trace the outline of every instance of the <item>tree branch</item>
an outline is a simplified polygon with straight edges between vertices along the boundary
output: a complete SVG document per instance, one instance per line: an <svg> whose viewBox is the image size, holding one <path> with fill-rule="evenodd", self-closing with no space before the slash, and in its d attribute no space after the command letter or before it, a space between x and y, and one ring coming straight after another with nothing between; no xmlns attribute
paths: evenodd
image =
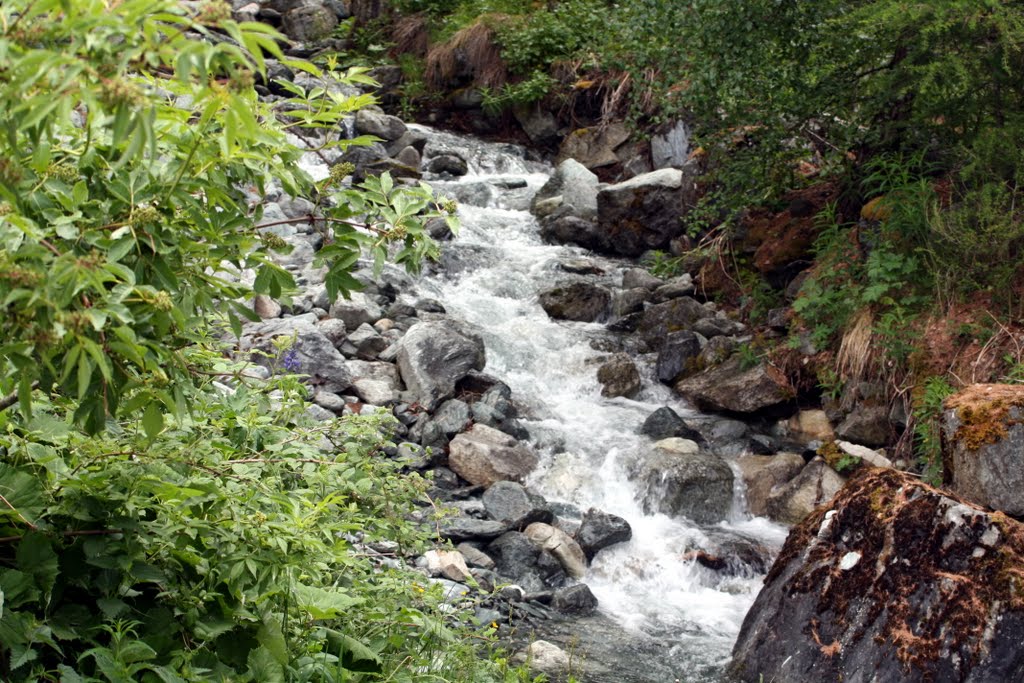
<svg viewBox="0 0 1024 683"><path fill-rule="evenodd" d="M1 412L9 408L18 402L18 391L15 391L5 396L0 397L0 412ZM31 384L31 389L34 390L39 387L39 382L36 381Z"/></svg>

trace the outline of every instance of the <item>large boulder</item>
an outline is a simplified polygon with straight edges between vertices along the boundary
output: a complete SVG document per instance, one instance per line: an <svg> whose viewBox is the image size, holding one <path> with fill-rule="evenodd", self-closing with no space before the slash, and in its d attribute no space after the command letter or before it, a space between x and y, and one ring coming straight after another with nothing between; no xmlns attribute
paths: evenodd
<svg viewBox="0 0 1024 683"><path fill-rule="evenodd" d="M733 652L732 672L745 683L773 680L798 682L841 681L848 683L951 681L983 683L1024 680L1024 601L1021 590L1024 572L1024 526L999 513L989 513L895 470L869 469L855 477L833 501L793 529L744 622Z"/></svg>
<svg viewBox="0 0 1024 683"><path fill-rule="evenodd" d="M531 203L531 209L535 209L538 202L561 196L561 205L568 208L572 215L583 218L595 218L597 211L598 177L575 159L570 158L560 162L555 172L534 197Z"/></svg>
<svg viewBox="0 0 1024 683"><path fill-rule="evenodd" d="M588 169L593 169L618 164L620 160L615 150L629 139L629 133L624 124L620 123L614 123L606 126L578 129L565 136L560 147L557 161L561 162L568 159L574 159Z"/></svg>
<svg viewBox="0 0 1024 683"><path fill-rule="evenodd" d="M1013 385L984 384L971 386L948 399L945 404L943 428L945 445L943 460L947 468L946 479L956 493L976 503L1017 516L1024 516L1024 386Z"/></svg>
<svg viewBox="0 0 1024 683"><path fill-rule="evenodd" d="M643 509L649 514L657 512L675 517L682 516L703 524L712 524L725 519L731 506L733 491L733 472L727 463L716 454L699 449L696 443L685 439L673 438L655 443L653 451L640 463L634 475L640 484Z"/></svg>
<svg viewBox="0 0 1024 683"><path fill-rule="evenodd" d="M480 424L475 424L470 430L455 437L449 445L449 467L464 479L474 485L491 486L496 482L505 480L520 482L538 465L538 457L529 449L521 444L514 438L496 429Z"/></svg>
<svg viewBox="0 0 1024 683"><path fill-rule="evenodd" d="M406 132L407 128L404 122L397 117L386 114L377 108L362 108L355 115L355 127L357 132L364 135L370 135L378 137L386 141L394 141L400 139Z"/></svg>
<svg viewBox="0 0 1024 683"><path fill-rule="evenodd" d="M680 437L691 440L699 444L705 441L699 432L689 427L683 419L671 408L667 406L663 406L652 413L646 418L640 429L640 433L648 436L656 441L673 437Z"/></svg>
<svg viewBox="0 0 1024 683"><path fill-rule="evenodd" d="M688 162L690 150L690 133L689 128L684 121L677 121L673 125L663 132L653 135L650 142L652 163L655 169L659 169L671 167L682 167Z"/></svg>
<svg viewBox="0 0 1024 683"><path fill-rule="evenodd" d="M490 518L506 523L510 529L519 530L535 522L552 523L554 516L547 502L543 497L528 490L519 483L510 481L497 481L485 491L482 498L483 504Z"/></svg>
<svg viewBox="0 0 1024 683"><path fill-rule="evenodd" d="M656 374L660 382L671 384L694 371L697 365L696 361L701 349L700 342L695 332L687 330L680 330L669 334L664 345L658 353L656 364Z"/></svg>
<svg viewBox="0 0 1024 683"><path fill-rule="evenodd" d="M597 552L604 548L616 544L629 541L632 537L632 530L627 520L621 517L591 507L584 515L579 528L574 536L588 559L593 559Z"/></svg>
<svg viewBox="0 0 1024 683"><path fill-rule="evenodd" d="M314 383L328 383L330 391L341 391L350 387L353 378L342 355L327 336L315 324L315 315L306 315L268 320L263 322L246 324L238 343L238 351L251 354L252 361L270 368L309 376ZM279 351L274 343L274 339L291 337L295 341L284 351Z"/></svg>
<svg viewBox="0 0 1024 683"><path fill-rule="evenodd" d="M795 394L782 372L762 361L751 367L745 367L740 357L734 356L723 364L706 370L699 374L682 380L675 385L675 390L703 410L750 414L778 406L793 399Z"/></svg>
<svg viewBox="0 0 1024 683"><path fill-rule="evenodd" d="M597 372L597 380L602 386L601 395L608 398L623 396L630 398L634 397L641 389L641 379L636 365L627 353L618 353L608 361L600 366Z"/></svg>
<svg viewBox="0 0 1024 683"><path fill-rule="evenodd" d="M337 14L329 8L322 5L312 3L306 4L304 3L289 10L282 15L282 30L289 38L301 42L309 42L322 40L330 36L339 23Z"/></svg>
<svg viewBox="0 0 1024 683"><path fill-rule="evenodd" d="M681 219L695 199L695 186L691 175L679 169L666 168L637 176L624 182L605 187L598 192L598 222L610 252L630 256L638 256L647 250L668 248L670 241L682 234L684 227Z"/></svg>
<svg viewBox="0 0 1024 683"><path fill-rule="evenodd" d="M583 322L593 322L607 313L611 302L611 293L607 288L587 282L580 281L576 282L562 283L539 294L540 305L551 318Z"/></svg>
<svg viewBox="0 0 1024 683"><path fill-rule="evenodd" d="M431 411L441 401L454 395L456 383L471 371L483 369L485 362L485 352L483 340L465 327L448 320L438 320L417 323L411 327L398 343L397 362L403 381L422 406Z"/></svg>

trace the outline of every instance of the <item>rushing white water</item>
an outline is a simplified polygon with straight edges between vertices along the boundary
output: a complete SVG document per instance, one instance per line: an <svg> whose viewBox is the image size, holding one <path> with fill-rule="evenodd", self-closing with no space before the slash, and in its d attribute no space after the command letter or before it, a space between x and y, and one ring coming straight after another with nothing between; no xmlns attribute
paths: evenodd
<svg viewBox="0 0 1024 683"><path fill-rule="evenodd" d="M543 244L536 221L526 210L529 199L547 179L551 168L524 160L522 150L431 131L426 154L455 151L469 160L472 174L456 181L433 182L435 187L460 199L461 234L448 249L447 268L419 282L423 293L441 301L451 315L477 325L486 343L488 371L511 386L515 400L525 406L525 424L543 461L528 483L550 500L568 502L583 510L594 507L626 518L633 528L633 540L599 552L585 580L600 601L600 610L627 630L650 635L667 645L663 655L686 663L675 670L687 670L693 662L713 672L726 661L742 621L761 584L762 576L723 576L693 561L692 550L715 550L723 537L746 539L777 549L784 539L786 530L763 519L752 519L743 511L741 491L728 522L705 528L683 519L644 514L626 470L650 445L650 441L636 432L646 417L658 407L668 405L684 416L695 416L668 388L648 378L637 400L601 398L595 372L608 334L601 325L551 321L538 304L538 293L568 275L559 264L586 256L606 273L607 282L618 284L624 264L594 256L577 248Z"/></svg>

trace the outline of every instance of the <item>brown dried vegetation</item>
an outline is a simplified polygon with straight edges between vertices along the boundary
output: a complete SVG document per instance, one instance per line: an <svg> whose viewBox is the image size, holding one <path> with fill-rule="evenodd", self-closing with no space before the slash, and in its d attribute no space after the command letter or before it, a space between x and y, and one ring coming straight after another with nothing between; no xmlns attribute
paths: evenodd
<svg viewBox="0 0 1024 683"><path fill-rule="evenodd" d="M508 80L508 69L496 40L496 25L508 19L502 15L486 15L473 24L457 32L445 43L431 47L427 55L425 76L429 87L440 89L470 85L480 88L501 88Z"/></svg>

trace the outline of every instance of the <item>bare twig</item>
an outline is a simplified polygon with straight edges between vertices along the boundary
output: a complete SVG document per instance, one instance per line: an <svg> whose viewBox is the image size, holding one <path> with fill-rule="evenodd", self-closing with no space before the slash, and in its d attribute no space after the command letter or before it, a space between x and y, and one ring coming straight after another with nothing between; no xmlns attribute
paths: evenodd
<svg viewBox="0 0 1024 683"><path fill-rule="evenodd" d="M0 496L0 501L1 501L16 514L18 518L22 520L27 526L33 530L37 530L39 528L36 525L23 516L21 512L16 509L1 493Z"/></svg>

